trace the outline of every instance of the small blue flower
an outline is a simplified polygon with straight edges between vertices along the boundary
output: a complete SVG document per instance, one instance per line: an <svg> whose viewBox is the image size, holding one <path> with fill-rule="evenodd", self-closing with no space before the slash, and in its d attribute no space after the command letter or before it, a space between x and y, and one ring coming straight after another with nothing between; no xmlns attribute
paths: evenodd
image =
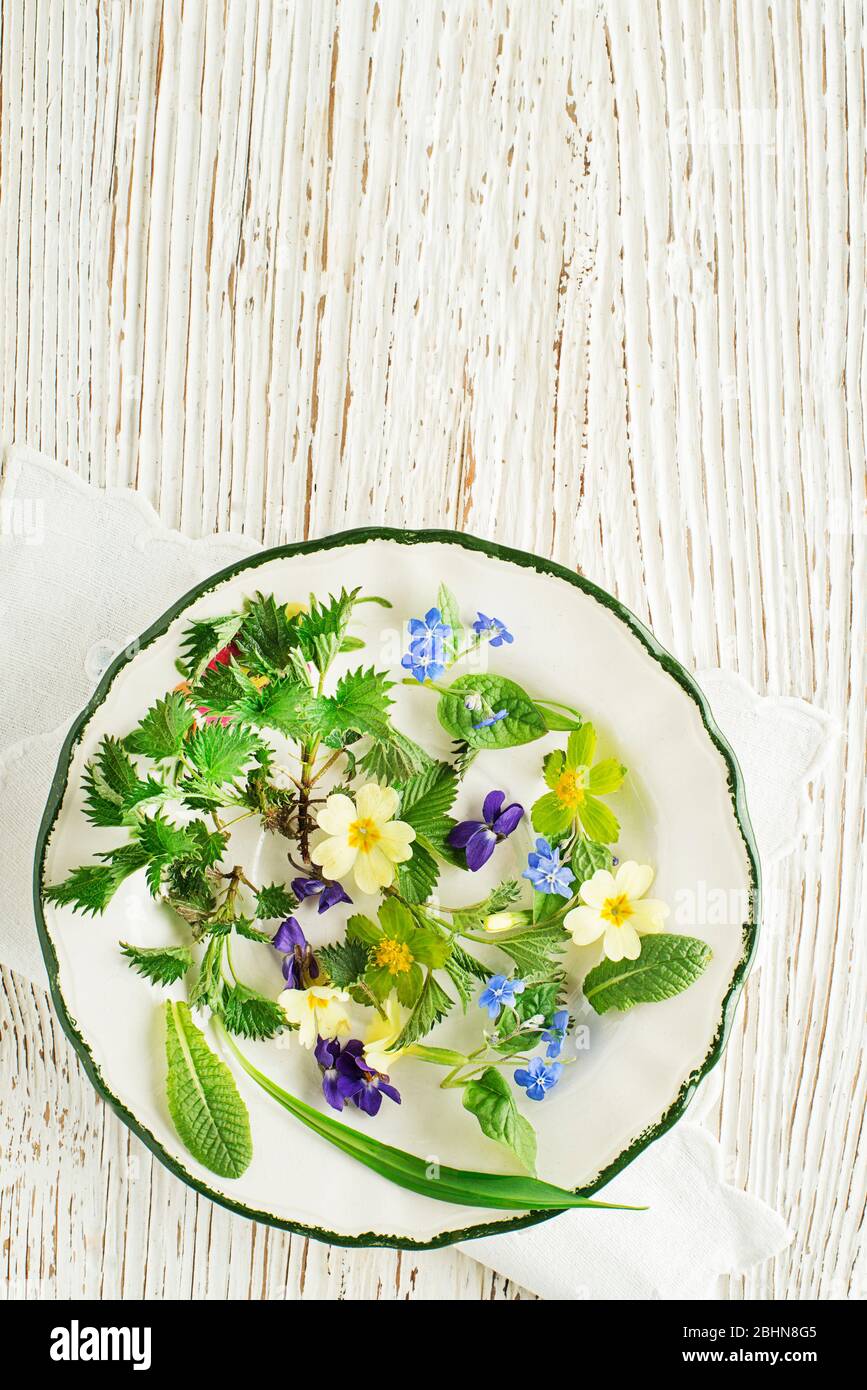
<svg viewBox="0 0 867 1390"><path fill-rule="evenodd" d="M503 1007L514 1008L516 995L522 993L526 987L524 981L520 979L510 979L503 975L495 975L488 980L485 988L478 1001L480 1007L487 1009L490 1018L495 1020Z"/></svg>
<svg viewBox="0 0 867 1390"><path fill-rule="evenodd" d="M543 836L536 839L536 850L528 855L528 867L521 875L530 881L536 891L549 894L557 894L567 899L572 897L571 885L575 876L569 867L560 863L559 850L552 847Z"/></svg>
<svg viewBox="0 0 867 1390"><path fill-rule="evenodd" d="M452 637L452 627L444 623L439 608L430 608L423 619L411 619L409 623L410 642L409 651L401 658L401 665L406 669L420 682L436 679L445 672L445 643Z"/></svg>
<svg viewBox="0 0 867 1390"><path fill-rule="evenodd" d="M546 1054L549 1059L553 1059L559 1056L568 1030L569 1017L568 1010L563 1009L554 1013L551 1025L541 1033L541 1041L548 1044Z"/></svg>
<svg viewBox="0 0 867 1390"><path fill-rule="evenodd" d="M488 717L473 725L473 729L477 730L491 726L507 717L508 713L508 709L503 709L492 714Z"/></svg>
<svg viewBox="0 0 867 1390"><path fill-rule="evenodd" d="M538 1101L544 1100L547 1093L559 1080L562 1073L562 1064L558 1062L547 1063L538 1057L530 1060L527 1069L519 1068L514 1073L514 1081L526 1090L528 1098Z"/></svg>
<svg viewBox="0 0 867 1390"><path fill-rule="evenodd" d="M491 647L497 647L505 643L512 643L514 638L505 625L500 619L488 616L479 611L477 621L472 624L474 630L479 637L488 637Z"/></svg>

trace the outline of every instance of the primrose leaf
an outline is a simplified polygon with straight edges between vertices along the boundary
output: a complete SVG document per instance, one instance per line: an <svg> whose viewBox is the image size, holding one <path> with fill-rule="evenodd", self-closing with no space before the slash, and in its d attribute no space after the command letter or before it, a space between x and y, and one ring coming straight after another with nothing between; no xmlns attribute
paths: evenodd
<svg viewBox="0 0 867 1390"><path fill-rule="evenodd" d="M194 719L194 711L184 696L178 692L171 692L153 705L136 728L124 741L126 749L131 752L144 755L156 761L177 757L181 752L186 735Z"/></svg>
<svg viewBox="0 0 867 1390"><path fill-rule="evenodd" d="M178 1134L196 1160L211 1171L225 1178L239 1178L252 1160L252 1141L248 1113L228 1066L210 1050L201 1031L192 1021L187 1004L169 1002L165 1004L168 1108Z"/></svg>
<svg viewBox="0 0 867 1390"><path fill-rule="evenodd" d="M537 706L520 686L504 677L491 674L471 674L458 678L440 698L437 708L438 720L450 735L475 750L496 749L520 745L542 737L548 731L545 719ZM507 711L505 717L486 727L476 727L486 718L503 710Z"/></svg>
<svg viewBox="0 0 867 1390"><path fill-rule="evenodd" d="M623 960L616 962L606 959L588 972L583 983L584 995L599 1015L611 1009L625 1011L641 1003L658 1002L679 994L697 980L707 967L712 957L712 951L706 943L698 939L669 933L659 933L642 936L640 956L635 961Z"/></svg>
<svg viewBox="0 0 867 1390"><path fill-rule="evenodd" d="M182 978L193 965L192 951L186 946L150 947L138 947L122 941L120 945L122 954L129 959L131 965L137 972L156 984L169 985Z"/></svg>
<svg viewBox="0 0 867 1390"><path fill-rule="evenodd" d="M484 1134L508 1148L531 1176L536 1174L537 1139L532 1124L519 1112L509 1084L497 1068L489 1066L478 1079L470 1081L463 1091L463 1106L471 1113L475 1115Z"/></svg>

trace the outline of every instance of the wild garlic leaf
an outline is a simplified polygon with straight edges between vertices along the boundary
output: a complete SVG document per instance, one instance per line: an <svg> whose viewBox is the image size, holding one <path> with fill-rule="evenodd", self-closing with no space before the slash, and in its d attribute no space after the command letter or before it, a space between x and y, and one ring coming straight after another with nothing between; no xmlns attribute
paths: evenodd
<svg viewBox="0 0 867 1390"><path fill-rule="evenodd" d="M232 781L246 769L260 746L260 740L255 733L239 725L224 726L217 722L200 725L188 741L185 755L203 783L218 786Z"/></svg>
<svg viewBox="0 0 867 1390"><path fill-rule="evenodd" d="M162 947L140 947L124 942L120 942L121 953L129 959L131 965L136 971L155 984L164 985L172 984L183 977L193 965L192 953L189 947L181 945Z"/></svg>
<svg viewBox="0 0 867 1390"><path fill-rule="evenodd" d="M299 625L297 619L287 617L285 605L277 603L273 595L264 596L258 593L245 612L237 639L239 651L239 663L262 674L274 674L284 671L290 660L292 652L299 644Z"/></svg>
<svg viewBox="0 0 867 1390"><path fill-rule="evenodd" d="M252 1039L261 1040L273 1037L282 1030L286 1022L283 1012L276 1000L270 998L242 983L236 983L223 991L221 1003L221 1017L229 1032Z"/></svg>
<svg viewBox="0 0 867 1390"><path fill-rule="evenodd" d="M521 687L507 678L491 674L471 674L458 678L440 698L437 708L438 720L450 735L476 750L497 749L520 745L542 737L548 730L541 711ZM505 709L506 716L485 727L477 727L481 722Z"/></svg>
<svg viewBox="0 0 867 1390"><path fill-rule="evenodd" d="M443 1019L453 1006L454 1001L436 980L432 972L428 970L421 991L411 1013L391 1050L397 1051L421 1040Z"/></svg>
<svg viewBox="0 0 867 1390"><path fill-rule="evenodd" d="M712 951L706 943L698 939L669 933L647 934L641 938L641 955L635 960L612 961L605 959L587 973L583 983L584 995L599 1015L613 1009L624 1012L640 1003L659 1002L681 993L700 977L712 958Z"/></svg>
<svg viewBox="0 0 867 1390"><path fill-rule="evenodd" d="M286 919L297 905L297 900L292 892L284 885L275 883L263 886L257 893L256 910L256 917L263 920L276 919Z"/></svg>
<svg viewBox="0 0 867 1390"><path fill-rule="evenodd" d="M124 741L126 749L131 752L144 755L156 761L177 757L182 749L185 737L193 721L194 711L183 695L178 692L171 692L152 706L136 728Z"/></svg>
<svg viewBox="0 0 867 1390"><path fill-rule="evenodd" d="M348 938L342 941L316 949L316 957L334 987L344 989L359 982L365 973L369 960L369 949L361 940Z"/></svg>
<svg viewBox="0 0 867 1390"><path fill-rule="evenodd" d="M502 1144L512 1152L528 1173L535 1176L536 1168L537 1140L532 1125L518 1110L510 1085L496 1067L488 1067L478 1079L470 1081L463 1091L463 1105L478 1121L483 1133L488 1137Z"/></svg>
<svg viewBox="0 0 867 1390"><path fill-rule="evenodd" d="M188 680L195 681L215 656L232 643L242 622L242 614L233 614L226 616L194 621L189 624L181 639L181 661Z"/></svg>
<svg viewBox="0 0 867 1390"><path fill-rule="evenodd" d="M359 668L342 676L333 695L316 697L311 704L311 720L316 731L330 747L342 747L347 734L368 734L375 738L387 738L391 732L388 708L392 702L387 693L393 686L386 673L376 671L371 667L366 670Z"/></svg>
<svg viewBox="0 0 867 1390"><path fill-rule="evenodd" d="M451 664L454 660L463 643L464 630L461 623L459 606L453 592L442 582L439 587L437 605L439 609L443 623L451 628L451 634L444 644L447 664Z"/></svg>
<svg viewBox="0 0 867 1390"><path fill-rule="evenodd" d="M575 877L574 888L577 893L581 885L589 880L598 869L611 870L613 857L608 845L584 838L579 838L572 853L571 864Z"/></svg>
<svg viewBox="0 0 867 1390"><path fill-rule="evenodd" d="M252 1161L252 1140L248 1113L228 1066L210 1050L201 1031L192 1021L187 1004L169 1002L165 1004L168 1108L178 1134L194 1158L211 1171L224 1178L239 1178Z"/></svg>

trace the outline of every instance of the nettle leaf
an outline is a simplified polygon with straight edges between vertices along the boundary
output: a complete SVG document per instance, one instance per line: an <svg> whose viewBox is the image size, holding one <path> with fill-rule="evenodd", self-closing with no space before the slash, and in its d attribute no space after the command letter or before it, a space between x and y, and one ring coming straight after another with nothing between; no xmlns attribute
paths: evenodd
<svg viewBox="0 0 867 1390"><path fill-rule="evenodd" d="M92 824L105 827L115 827L124 825L124 808L126 799L140 783L137 772L122 742L109 736L103 739L94 759L89 762L83 777L83 787L85 794L85 814Z"/></svg>
<svg viewBox="0 0 867 1390"><path fill-rule="evenodd" d="M374 741L359 761L359 768L373 779L392 785L399 785L434 764L434 760L411 738L392 728L384 739Z"/></svg>
<svg viewBox="0 0 867 1390"><path fill-rule="evenodd" d="M548 731L541 711L520 686L504 677L490 674L471 674L458 678L440 698L437 708L439 721L449 734L476 750L497 749L524 744L541 737ZM506 709L506 717L487 727L475 728L485 718L487 708L493 713ZM480 708L468 708L466 702L475 698L485 702Z"/></svg>
<svg viewBox="0 0 867 1390"><path fill-rule="evenodd" d="M324 969L332 984L339 989L346 989L350 986L358 983L364 975L369 963L369 948L358 938L347 938L346 940L322 947L317 947L315 954L317 960Z"/></svg>
<svg viewBox="0 0 867 1390"><path fill-rule="evenodd" d="M437 605L440 611L443 623L451 627L451 636L444 644L447 664L451 664L462 646L464 631L460 618L460 610L456 599L452 591L442 582L439 587Z"/></svg>
<svg viewBox="0 0 867 1390"><path fill-rule="evenodd" d="M317 731L330 747L341 747L347 734L368 735L378 739L388 738L390 731L388 708L392 702L387 693L393 684L385 672L376 672L372 667L365 671L361 667L343 676L338 683L333 695L316 697L311 704L311 719Z"/></svg>
<svg viewBox="0 0 867 1390"><path fill-rule="evenodd" d="M401 789L399 818L413 826L418 834L431 838L442 834L444 826L451 827L454 823L447 814L453 804L457 791L457 779L451 766L445 763L435 763L407 781Z"/></svg>
<svg viewBox="0 0 867 1390"><path fill-rule="evenodd" d="M598 869L611 870L613 861L613 856L608 846L589 839L582 838L577 841L572 854L571 863L575 878L574 888L577 893L581 885L589 880Z"/></svg>
<svg viewBox="0 0 867 1390"><path fill-rule="evenodd" d="M149 775L145 780L138 781L134 787L125 795L123 806L123 823L127 825L134 823L145 807L152 806L178 799L181 794L176 786L168 785Z"/></svg>
<svg viewBox="0 0 867 1390"><path fill-rule="evenodd" d="M432 894L439 878L439 867L428 844L418 837L412 845L412 854L410 859L395 866L397 883L400 893L409 903L424 903Z"/></svg>
<svg viewBox="0 0 867 1390"><path fill-rule="evenodd" d="M199 726L187 743L186 756L203 783L218 786L232 781L245 770L260 747L260 741L255 733L236 724L225 726L217 722Z"/></svg>
<svg viewBox="0 0 867 1390"><path fill-rule="evenodd" d="M323 603L311 597L308 611L298 618L298 634L301 648L306 659L313 662L319 672L324 672L337 653L341 650L352 611L360 592L360 587L348 592L343 588L339 596L329 595L328 601Z"/></svg>
<svg viewBox="0 0 867 1390"><path fill-rule="evenodd" d="M274 919L286 919L297 905L297 899L285 885L275 884L264 886L257 892L256 917L263 920Z"/></svg>
<svg viewBox="0 0 867 1390"><path fill-rule="evenodd" d="M239 1178L252 1161L252 1140L248 1113L228 1066L210 1050L201 1031L193 1024L187 1004L170 1002L165 1005L168 1109L178 1134L194 1158L211 1171L224 1178Z"/></svg>
<svg viewBox="0 0 867 1390"><path fill-rule="evenodd" d="M230 925L232 930L238 935L248 940L261 944L272 945L272 937L269 933L254 926L252 921L245 917L240 917L233 920Z"/></svg>
<svg viewBox="0 0 867 1390"><path fill-rule="evenodd" d="M713 955L710 947L699 939L667 933L644 935L640 956L634 961L624 960L616 962L605 959L587 973L583 983L583 991L589 1002L599 1015L611 1009L625 1011L641 1003L658 1002L679 994L697 980L707 967Z"/></svg>
<svg viewBox="0 0 867 1390"><path fill-rule="evenodd" d="M234 614L226 616L194 621L189 624L181 638L181 662L188 680L197 680L203 671L219 652L232 643L241 625L243 615Z"/></svg>
<svg viewBox="0 0 867 1390"><path fill-rule="evenodd" d="M252 668L261 673L270 674L282 672L289 663L294 648L298 647L300 639L298 619L287 617L285 606L276 602L273 595L264 596L259 592L248 605L237 638L240 664Z"/></svg>
<svg viewBox="0 0 867 1390"><path fill-rule="evenodd" d="M58 905L69 905L86 915L103 913L117 889L126 877L145 865L148 857L135 846L126 845L119 850L108 852L104 857L108 862L98 865L86 865L75 869L63 883L44 888L45 899Z"/></svg>
<svg viewBox="0 0 867 1390"><path fill-rule="evenodd" d="M477 993L480 982L486 982L491 973L489 968L477 960L459 944L453 943L451 954L444 967L458 992L464 1014Z"/></svg>
<svg viewBox="0 0 867 1390"><path fill-rule="evenodd" d="M526 980L549 978L561 969L559 957L565 949L569 938L563 927L558 924L550 926L539 926L510 939L494 938L492 943L514 961L519 976Z"/></svg>
<svg viewBox="0 0 867 1390"><path fill-rule="evenodd" d="M225 848L226 833L210 831L204 821L192 821L185 826L176 826L158 812L155 816L143 818L135 827L133 833L139 850L144 854L147 864L146 876L151 893L156 896L160 890L164 871L173 860L189 860L203 869L218 863Z"/></svg>
<svg viewBox="0 0 867 1390"><path fill-rule="evenodd" d="M453 1006L454 1001L437 981L432 973L428 971L416 1003L399 1036L390 1050L398 1051L422 1039L443 1019Z"/></svg>
<svg viewBox="0 0 867 1390"><path fill-rule="evenodd" d="M241 983L236 984L224 990L221 1003L221 1016L228 1030L233 1033L251 1039L262 1040L273 1037L282 1030L286 1022L285 1015L276 1001Z"/></svg>
<svg viewBox="0 0 867 1390"><path fill-rule="evenodd" d="M309 685L290 675L282 679L272 681L260 691L245 698L236 707L237 716L258 727L273 728L299 741L307 736L313 717L313 698Z"/></svg>
<svg viewBox="0 0 867 1390"><path fill-rule="evenodd" d="M257 689L250 678L234 659L227 663L220 663L204 670L191 692L190 699L195 706L203 708L215 715L232 716L249 700L255 700Z"/></svg>
<svg viewBox="0 0 867 1390"><path fill-rule="evenodd" d="M224 989L222 970L222 963L225 944L224 935L216 935L210 939L203 955L196 981L189 993L190 1006L197 1009L208 1008L215 1012L219 1010Z"/></svg>
<svg viewBox="0 0 867 1390"><path fill-rule="evenodd" d="M133 968L139 973L156 984L169 985L182 978L193 965L192 953L189 947L183 945L163 947L140 947L124 942L120 942L121 953L128 958Z"/></svg>
<svg viewBox="0 0 867 1390"><path fill-rule="evenodd" d="M511 1087L496 1067L488 1067L478 1079L470 1081L463 1091L463 1107L475 1115L484 1134L508 1148L531 1175L536 1175L537 1140L532 1125L518 1110Z"/></svg>
<svg viewBox="0 0 867 1390"><path fill-rule="evenodd" d="M194 719L194 710L180 692L171 692L154 704L135 729L124 741L128 751L146 756L156 761L177 757L183 748L185 737Z"/></svg>

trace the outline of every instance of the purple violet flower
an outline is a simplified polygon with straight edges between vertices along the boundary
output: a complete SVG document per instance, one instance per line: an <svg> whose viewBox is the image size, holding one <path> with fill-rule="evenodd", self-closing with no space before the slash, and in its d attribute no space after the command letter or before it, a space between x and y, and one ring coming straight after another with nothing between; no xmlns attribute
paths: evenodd
<svg viewBox="0 0 867 1390"><path fill-rule="evenodd" d="M536 841L536 850L528 855L528 867L521 876L530 881L536 891L548 894L557 894L567 899L572 896L571 885L575 876L570 866L561 864L558 849L552 847L544 837L538 837Z"/></svg>
<svg viewBox="0 0 867 1390"><path fill-rule="evenodd" d="M496 1020L502 1008L514 1008L517 994L523 993L526 987L525 981L518 979L511 979L503 975L495 975L488 980L485 988L478 1001L480 1007L486 1008L491 1019Z"/></svg>
<svg viewBox="0 0 867 1390"><path fill-rule="evenodd" d="M302 989L306 987L304 978L305 972L309 979L316 979L320 973L318 963L300 925L294 917L290 916L281 923L272 939L272 944L276 950L283 953L282 971L288 989Z"/></svg>
<svg viewBox="0 0 867 1390"><path fill-rule="evenodd" d="M497 618L489 617L479 611L477 621L472 624L474 630L479 637L488 637L491 647L495 648L505 643L511 644L515 639L502 621Z"/></svg>
<svg viewBox="0 0 867 1390"><path fill-rule="evenodd" d="M497 843L506 838L514 831L524 815L524 809L519 803L513 803L503 809L505 794L502 790L491 790L484 800L481 820L467 820L459 823L449 832L448 842L453 848L465 849L468 870L475 872L481 869L491 856Z"/></svg>
<svg viewBox="0 0 867 1390"><path fill-rule="evenodd" d="M318 913L322 913L342 902L351 904L352 900L343 888L341 884L320 879L298 877L292 880L291 888L300 902L311 896L319 896Z"/></svg>
<svg viewBox="0 0 867 1390"><path fill-rule="evenodd" d="M547 1063L540 1058L536 1057L530 1060L527 1068L520 1068L514 1071L514 1081L526 1090L528 1098L537 1101L544 1100L548 1092L559 1080L562 1073L562 1064L558 1062Z"/></svg>
<svg viewBox="0 0 867 1390"><path fill-rule="evenodd" d="M344 1053L352 1049L360 1053L364 1045L359 1040L350 1040L343 1049L337 1039L325 1039L318 1037L314 1055L322 1071L322 1088L325 1099L332 1108L342 1111L346 1102L354 1096L359 1086L359 1081L352 1068L344 1065Z"/></svg>

